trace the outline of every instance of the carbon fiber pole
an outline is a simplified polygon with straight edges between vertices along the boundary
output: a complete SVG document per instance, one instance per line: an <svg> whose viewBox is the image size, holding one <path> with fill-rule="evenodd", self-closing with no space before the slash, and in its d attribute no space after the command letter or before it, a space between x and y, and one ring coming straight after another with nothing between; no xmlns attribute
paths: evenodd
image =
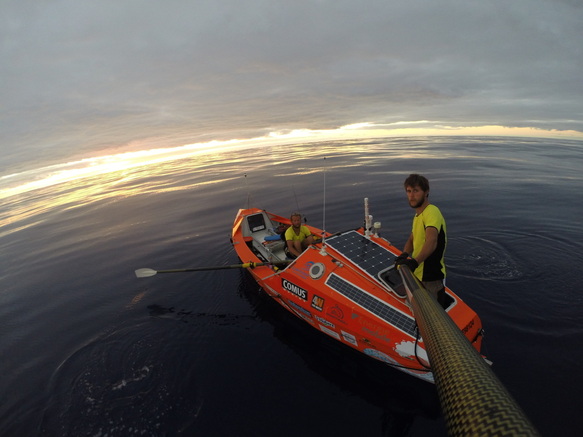
<svg viewBox="0 0 583 437"><path fill-rule="evenodd" d="M445 419L450 436L538 436L538 433L509 393L497 378L488 365L452 320L437 302L423 287L407 266L401 266L400 270L419 330L424 341Z"/></svg>

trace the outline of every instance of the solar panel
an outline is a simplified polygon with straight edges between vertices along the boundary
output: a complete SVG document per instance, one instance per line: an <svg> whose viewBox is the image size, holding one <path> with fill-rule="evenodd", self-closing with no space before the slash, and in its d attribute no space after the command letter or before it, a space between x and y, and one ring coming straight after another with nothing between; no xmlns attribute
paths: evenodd
<svg viewBox="0 0 583 437"><path fill-rule="evenodd" d="M401 312L389 305L381 301L334 273L327 278L326 284L341 294L365 309L374 314L404 332L414 337L416 336L415 325L415 320L411 317Z"/></svg>
<svg viewBox="0 0 583 437"><path fill-rule="evenodd" d="M370 275L376 280L378 280L378 273L394 265L396 256L386 249L378 244L372 239L367 238L355 231L351 231L326 239L326 244L350 260Z"/></svg>

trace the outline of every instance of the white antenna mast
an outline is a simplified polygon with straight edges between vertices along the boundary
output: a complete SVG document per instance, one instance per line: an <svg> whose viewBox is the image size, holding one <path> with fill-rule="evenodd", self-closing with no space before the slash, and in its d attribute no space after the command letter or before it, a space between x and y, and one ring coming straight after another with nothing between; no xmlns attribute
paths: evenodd
<svg viewBox="0 0 583 437"><path fill-rule="evenodd" d="M247 172L246 174L245 172L244 177L245 186L247 190L247 209L249 209L250 208L251 194L249 190L249 189L247 181Z"/></svg>
<svg viewBox="0 0 583 437"><path fill-rule="evenodd" d="M364 198L364 203L365 221L365 236L369 239L372 233L371 231L373 217L369 213L369 209L368 198Z"/></svg>
<svg viewBox="0 0 583 437"><path fill-rule="evenodd" d="M326 157L324 157L324 180L323 201L323 215L322 236L322 246L320 252L320 254L324 256L327 255L326 248L325 238L325 234L326 202L326 167L325 163Z"/></svg>

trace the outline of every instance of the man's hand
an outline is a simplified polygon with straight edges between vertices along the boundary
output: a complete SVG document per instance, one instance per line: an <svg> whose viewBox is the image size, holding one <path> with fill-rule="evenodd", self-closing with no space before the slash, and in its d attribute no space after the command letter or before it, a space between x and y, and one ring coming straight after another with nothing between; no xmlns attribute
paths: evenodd
<svg viewBox="0 0 583 437"><path fill-rule="evenodd" d="M417 268L419 266L418 262L414 259L409 257L409 253L404 252L396 258L395 263L395 267L397 267L403 265L407 265L412 272L414 272Z"/></svg>
<svg viewBox="0 0 583 437"><path fill-rule="evenodd" d="M399 265L410 256L409 255L407 252L402 252L395 260L395 266L397 266Z"/></svg>
<svg viewBox="0 0 583 437"><path fill-rule="evenodd" d="M416 270L419 265L417 261L416 260L412 258L407 258L409 259L405 259L400 265L405 265L413 272Z"/></svg>

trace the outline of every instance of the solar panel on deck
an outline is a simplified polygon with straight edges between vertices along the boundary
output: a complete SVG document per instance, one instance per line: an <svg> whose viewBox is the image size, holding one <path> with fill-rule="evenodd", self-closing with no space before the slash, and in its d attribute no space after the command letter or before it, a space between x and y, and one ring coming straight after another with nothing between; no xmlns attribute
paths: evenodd
<svg viewBox="0 0 583 437"><path fill-rule="evenodd" d="M351 260L362 269L376 279L379 272L393 265L395 260L396 256L386 249L378 244L372 239L367 238L355 231L351 231L326 239L326 244L347 258Z"/></svg>
<svg viewBox="0 0 583 437"><path fill-rule="evenodd" d="M415 327L416 325L414 319L389 305L375 298L361 289L337 275L333 273L328 278L326 282L327 285L365 309L381 318L402 331L414 337L416 336Z"/></svg>

